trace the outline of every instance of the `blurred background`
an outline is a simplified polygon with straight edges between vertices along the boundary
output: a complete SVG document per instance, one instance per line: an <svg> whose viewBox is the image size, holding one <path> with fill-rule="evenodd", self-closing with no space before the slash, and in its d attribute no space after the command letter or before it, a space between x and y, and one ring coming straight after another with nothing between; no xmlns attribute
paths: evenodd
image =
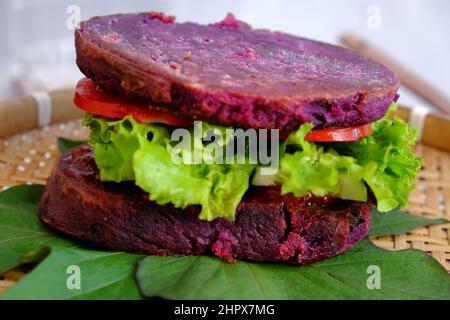
<svg viewBox="0 0 450 320"><path fill-rule="evenodd" d="M96 15L100 15L138 11L162 11L171 15L176 15L179 22L188 21L203 23L210 23L223 19L227 12L235 13L236 17L249 23L255 27L272 29L332 43L339 43L340 36L346 32L354 33L384 51L446 94L450 93L450 0L314 0L224 0L220 1L204 0L173 0L169 1L153 0L104 0L100 1L86 0L0 0L0 100L29 93L38 90L47 90L74 85L77 80L82 77L76 66L73 42L73 30L80 18L84 20ZM401 87L402 103L410 105L429 105L413 93Z"/></svg>

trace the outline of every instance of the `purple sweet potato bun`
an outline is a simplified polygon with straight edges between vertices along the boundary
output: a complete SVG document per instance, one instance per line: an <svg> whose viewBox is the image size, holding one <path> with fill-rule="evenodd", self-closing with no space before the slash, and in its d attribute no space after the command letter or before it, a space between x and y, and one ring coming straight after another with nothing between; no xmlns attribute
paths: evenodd
<svg viewBox="0 0 450 320"><path fill-rule="evenodd" d="M366 236L370 225L370 202L348 201L334 198L295 197L291 194L282 196L278 187L252 187L245 195L238 207L236 219L232 221L222 218L218 218L210 222L198 219L200 208L196 206L189 206L185 209L176 208L171 205L160 205L148 200L148 195L132 184L103 182L98 179L99 174L92 155L92 150L86 146L79 146L65 154L50 177L43 193L39 208L41 220L49 226L73 238L113 250L158 255L190 255L213 254L231 262L235 259L254 261L264 261L283 262L294 264L307 264L336 255L348 249Z"/></svg>
<svg viewBox="0 0 450 320"><path fill-rule="evenodd" d="M379 119L385 114L399 87L399 80L393 72L381 64L363 57L348 49L279 32L253 28L247 24L237 20L230 14L221 22L209 25L202 25L194 23L175 23L174 19L157 12L96 17L82 23L75 33L77 63L81 71L108 92L127 97L140 103L144 107L163 109L182 116L235 127L276 128L286 132L294 130L303 122L311 122L319 128L345 127L369 123Z"/></svg>

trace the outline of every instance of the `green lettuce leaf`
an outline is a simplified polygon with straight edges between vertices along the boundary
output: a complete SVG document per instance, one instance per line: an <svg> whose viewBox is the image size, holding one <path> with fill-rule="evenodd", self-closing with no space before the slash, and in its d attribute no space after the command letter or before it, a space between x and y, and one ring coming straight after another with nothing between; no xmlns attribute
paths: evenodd
<svg viewBox="0 0 450 320"><path fill-rule="evenodd" d="M225 217L233 221L237 206L249 186L250 176L257 165L245 164L211 164L211 157L221 157L225 155L215 155L203 140L203 133L211 129L218 130L224 137L225 127L204 124L200 136L191 135L192 139L188 145L176 144L171 138L171 130L168 126L156 124L143 124L136 122L130 115L118 121L112 121L87 114L83 124L91 128L91 135L89 143L94 148L94 156L102 180L119 182L129 180L135 180L136 185L150 194L150 199L162 205L170 203L177 207L184 208L189 205L201 205L200 219L212 220L218 217ZM195 150L200 150L203 161L196 165L195 158ZM224 145L227 142L223 139L217 143ZM182 158L189 162L173 161Z"/></svg>
<svg viewBox="0 0 450 320"><path fill-rule="evenodd" d="M225 154L212 154L211 142L205 141L205 133L212 129L222 138L215 141L226 150L230 140L226 133L227 128L203 123L198 136L196 129L181 129L190 134L190 138L179 143L173 138L174 128L160 124L142 124L135 121L130 115L119 121L111 121L98 117L87 115L83 123L91 128L90 144L94 149L94 156L102 180L119 182L133 179L139 187L150 194L150 199L160 204L172 203L176 207L184 208L189 205L201 205L200 219L211 220L220 216L233 220L237 206L249 186L250 178L253 174L253 183L277 184L281 185L283 194L292 193L296 196L303 196L309 193L319 196L331 195L344 199L359 201L367 201L367 184L376 197L378 210L384 212L407 205L408 194L414 187L413 181L422 163L421 159L415 156L410 149L416 138L416 132L400 119L396 118L392 120L385 118L372 124L373 134L356 142L338 143L317 143L305 141L304 137L313 127L311 123L304 124L289 136L288 140L280 145L280 170L273 177L259 176L261 166L248 164L227 164L226 160L218 163L211 160L225 160ZM243 160L248 160L250 154L244 153ZM235 159L243 159L234 154Z"/></svg>
<svg viewBox="0 0 450 320"><path fill-rule="evenodd" d="M291 193L297 196L303 196L310 192L318 196L333 195L346 200L366 201L367 197L365 183L370 187L377 201L377 207L379 211L386 212L398 207L406 207L408 203L407 198L410 192L414 187L414 179L421 167L423 161L414 155L411 148L416 139L416 130L409 128L405 122L398 118L391 119L385 118L372 124L373 134L356 142L321 144L305 141L304 137L312 128L312 124L304 124L295 132L290 135L286 145L295 151L286 153L280 162L280 171L277 176L277 180L282 186L282 194Z"/></svg>
<svg viewBox="0 0 450 320"><path fill-rule="evenodd" d="M372 124L374 134L357 142L337 144L333 146L339 153L353 157L358 160L358 164L364 168L364 173L363 178L373 192L377 200L377 207L379 211L386 212L398 207L406 207L408 204L407 198L410 192L414 189L414 185L413 181L422 165L422 159L413 154L411 147L416 141L417 133L415 129L409 128L407 124L399 118L395 118L392 120L386 118Z"/></svg>
<svg viewBox="0 0 450 320"><path fill-rule="evenodd" d="M150 199L160 204L172 203L174 206L184 208L189 205L200 204L202 208L199 218L211 221L217 217L224 217L234 221L236 208L249 185L250 176L254 168L252 165L202 164L191 165L185 164L176 164L172 161L171 156L163 146L151 143L147 143L134 154L133 165L137 186L150 193Z"/></svg>
<svg viewBox="0 0 450 320"><path fill-rule="evenodd" d="M152 124L142 124L135 121L131 116L127 116L121 120L109 121L106 119L87 114L82 124L91 128L89 144L93 147L95 161L99 169L101 180L118 182L130 180L134 180L135 178L132 166L132 158L135 152L146 142L150 139L152 143L164 143L170 138L168 129L162 125Z"/></svg>
<svg viewBox="0 0 450 320"><path fill-rule="evenodd" d="M318 196L332 195L336 195L344 199L349 199L359 201L367 201L367 192L364 184L362 180L363 174L362 167L357 164L357 159L339 154L333 149L326 150L324 146L316 143L310 142L304 140L305 135L314 127L309 123L301 126L297 131L290 135L287 141L287 145L299 148L299 150L292 153L286 153L280 162L280 171L278 179L282 186L282 194L291 193L297 196L303 196L308 193L312 193Z"/></svg>

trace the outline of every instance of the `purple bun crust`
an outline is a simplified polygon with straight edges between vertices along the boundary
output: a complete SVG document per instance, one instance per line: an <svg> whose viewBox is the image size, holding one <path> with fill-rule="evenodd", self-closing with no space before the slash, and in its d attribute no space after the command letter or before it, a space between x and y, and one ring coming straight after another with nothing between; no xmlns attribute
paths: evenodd
<svg viewBox="0 0 450 320"><path fill-rule="evenodd" d="M160 206L148 200L148 195L130 183L106 183L98 180L98 172L89 147L80 146L63 155L57 168L50 177L44 191L40 204L40 219L49 226L73 238L92 243L100 247L114 250L157 255L196 255L212 253L231 262L237 259L256 261L279 261L297 264L307 264L339 254L352 246L365 237L369 229L371 204L327 198L296 198L291 195L281 196L279 187L260 187L249 190L237 209L238 213L235 222L219 218L211 222L197 219L200 207L190 206L183 210L169 205Z"/></svg>
<svg viewBox="0 0 450 320"><path fill-rule="evenodd" d="M85 21L75 33L77 63L81 71L109 93L126 96L148 107L167 109L176 114L220 124L246 128L276 128L286 132L294 130L303 122L310 122L319 127L345 127L369 123L379 119L385 114L399 87L399 81L396 75L383 65L360 56L351 50L278 32L254 29L230 15L222 22L206 26L193 23L175 23L173 18L155 13L141 13L98 17Z"/></svg>

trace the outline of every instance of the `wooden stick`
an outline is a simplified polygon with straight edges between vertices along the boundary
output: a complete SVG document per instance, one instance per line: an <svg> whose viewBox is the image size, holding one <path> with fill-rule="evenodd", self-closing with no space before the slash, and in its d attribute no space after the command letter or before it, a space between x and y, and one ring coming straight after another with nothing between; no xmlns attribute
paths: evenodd
<svg viewBox="0 0 450 320"><path fill-rule="evenodd" d="M38 126L37 121L38 117L37 112L37 104L33 97L25 96L0 102L0 118L3 122L0 126L0 138L16 133L32 129ZM50 92L52 104L51 124L62 122L82 117L83 112L74 106L73 101L73 89L62 89Z"/></svg>
<svg viewBox="0 0 450 320"><path fill-rule="evenodd" d="M401 83L445 113L450 114L450 102L446 96L419 76L400 64L381 50L372 46L356 35L346 34L341 37L341 42L364 56L379 62L387 66L397 73L400 79Z"/></svg>

